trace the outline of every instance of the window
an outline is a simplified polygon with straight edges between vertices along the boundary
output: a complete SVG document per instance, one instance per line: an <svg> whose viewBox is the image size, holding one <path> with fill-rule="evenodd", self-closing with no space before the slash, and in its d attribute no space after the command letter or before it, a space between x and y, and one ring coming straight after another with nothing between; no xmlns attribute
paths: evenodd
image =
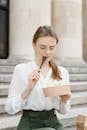
<svg viewBox="0 0 87 130"><path fill-rule="evenodd" d="M8 56L8 44L9 40L8 42L9 38L9 1L7 0L0 0L0 58L2 59L6 59Z"/></svg>

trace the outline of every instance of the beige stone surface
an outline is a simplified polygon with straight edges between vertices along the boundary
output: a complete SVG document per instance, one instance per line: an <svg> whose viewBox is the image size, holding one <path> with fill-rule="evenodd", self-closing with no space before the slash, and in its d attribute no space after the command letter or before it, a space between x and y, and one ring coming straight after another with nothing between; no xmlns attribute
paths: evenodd
<svg viewBox="0 0 87 130"><path fill-rule="evenodd" d="M82 57L82 0L76 0L78 1L72 0L52 0L52 24L57 32L59 37L59 44L55 55L57 56L55 57L67 58L71 58L73 57L78 58Z"/></svg>
<svg viewBox="0 0 87 130"><path fill-rule="evenodd" d="M51 10L50 12L50 0L19 0L11 0L10 3L10 56L16 57L24 59L32 59L34 55L33 49L32 46L32 40L33 34L37 27L45 24L50 25L51 21L50 14Z"/></svg>

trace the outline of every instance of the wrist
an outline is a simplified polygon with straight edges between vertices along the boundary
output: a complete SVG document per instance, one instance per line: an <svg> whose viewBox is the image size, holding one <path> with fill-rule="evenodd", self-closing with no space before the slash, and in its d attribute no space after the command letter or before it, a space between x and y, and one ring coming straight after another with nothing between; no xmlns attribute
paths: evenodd
<svg viewBox="0 0 87 130"><path fill-rule="evenodd" d="M27 88L22 92L21 97L22 95L22 99L24 99L28 98L28 97L30 94L32 90L31 90L28 88Z"/></svg>
<svg viewBox="0 0 87 130"><path fill-rule="evenodd" d="M32 85L30 85L25 89L29 92L31 92L33 88Z"/></svg>

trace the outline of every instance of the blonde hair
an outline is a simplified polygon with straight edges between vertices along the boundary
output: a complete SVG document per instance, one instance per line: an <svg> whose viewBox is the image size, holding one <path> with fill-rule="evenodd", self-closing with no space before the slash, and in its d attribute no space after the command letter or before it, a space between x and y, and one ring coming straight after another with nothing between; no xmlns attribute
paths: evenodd
<svg viewBox="0 0 87 130"><path fill-rule="evenodd" d="M51 26L40 26L36 31L33 37L33 44L36 44L38 38L46 36L50 36L56 39L56 43L58 43L58 37L54 30ZM50 67L52 67L52 78L55 79L59 80L63 79L61 78L59 69L53 59L52 58L49 62Z"/></svg>

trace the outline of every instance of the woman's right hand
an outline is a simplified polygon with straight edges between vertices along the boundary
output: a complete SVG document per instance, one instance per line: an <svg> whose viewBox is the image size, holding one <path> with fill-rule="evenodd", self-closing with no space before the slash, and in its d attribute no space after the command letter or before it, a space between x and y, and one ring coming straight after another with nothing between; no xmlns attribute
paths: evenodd
<svg viewBox="0 0 87 130"><path fill-rule="evenodd" d="M22 99L27 99L29 95L35 86L40 77L40 73L39 72L41 71L36 70L32 72L30 76L29 74L29 82L28 80L29 83L26 89L22 92L21 97L22 95Z"/></svg>
<svg viewBox="0 0 87 130"><path fill-rule="evenodd" d="M39 72L41 71L36 70L32 72L30 76L29 74L29 83L28 88L31 92L32 90L36 84L40 77L40 73Z"/></svg>

